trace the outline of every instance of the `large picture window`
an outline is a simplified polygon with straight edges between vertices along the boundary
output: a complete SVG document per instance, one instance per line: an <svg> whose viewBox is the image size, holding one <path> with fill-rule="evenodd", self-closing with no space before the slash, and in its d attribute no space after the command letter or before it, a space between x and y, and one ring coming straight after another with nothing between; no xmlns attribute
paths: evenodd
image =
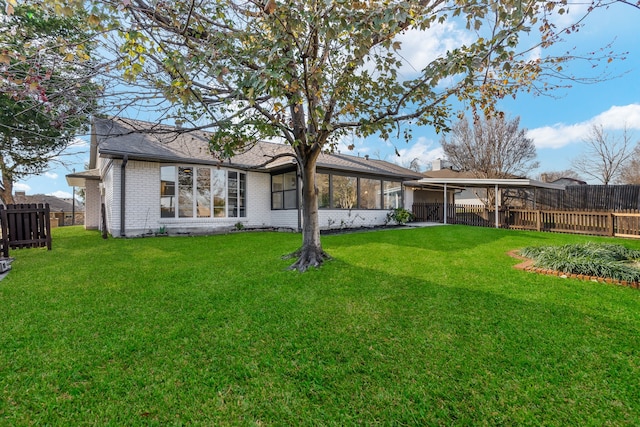
<svg viewBox="0 0 640 427"><path fill-rule="evenodd" d="M298 205L297 188L297 176L296 172L287 172L289 173L280 174L272 176L272 209L278 210L279 209L297 209Z"/></svg>
<svg viewBox="0 0 640 427"><path fill-rule="evenodd" d="M384 196L384 202L383 209L393 209L402 207L402 186L401 182L388 181L384 181L384 188L383 192Z"/></svg>
<svg viewBox="0 0 640 427"><path fill-rule="evenodd" d="M246 173L224 170L208 167L172 166L162 166L160 173L161 177L160 188L160 209L162 218L203 218L246 217Z"/></svg>
<svg viewBox="0 0 640 427"><path fill-rule="evenodd" d="M200 167L196 169L197 173L196 202L197 217L202 218L211 217L211 169Z"/></svg>
<svg viewBox="0 0 640 427"><path fill-rule="evenodd" d="M356 207L357 199L357 178L355 177L342 176L338 175L333 175L332 178L333 202L333 207L337 209L351 209Z"/></svg>
<svg viewBox="0 0 640 427"><path fill-rule="evenodd" d="M176 176L175 178L176 170L174 166L163 166L161 170L160 197L161 209L161 218L171 218L175 217L175 192Z"/></svg>
<svg viewBox="0 0 640 427"><path fill-rule="evenodd" d="M387 181L380 179L319 173L316 176L316 186L318 190L318 208L323 209L364 209L368 210L397 208L402 206L402 183L398 181Z"/></svg>
<svg viewBox="0 0 640 427"><path fill-rule="evenodd" d="M194 213L193 202L193 168L189 167L178 167L178 217L183 218L188 218L193 217Z"/></svg>
<svg viewBox="0 0 640 427"><path fill-rule="evenodd" d="M246 186L246 175L242 173L229 171L228 176L228 217L242 217L246 216L245 200Z"/></svg>
<svg viewBox="0 0 640 427"><path fill-rule="evenodd" d="M226 191L226 176L227 172L225 170L213 169L212 172L212 187L213 201L214 217L226 217L226 199L225 195Z"/></svg>
<svg viewBox="0 0 640 427"><path fill-rule="evenodd" d="M316 174L316 186L318 190L318 208L330 208L330 174Z"/></svg>
<svg viewBox="0 0 640 427"><path fill-rule="evenodd" d="M373 179L360 178L359 195L359 209L380 209L382 201L381 198L381 181Z"/></svg>

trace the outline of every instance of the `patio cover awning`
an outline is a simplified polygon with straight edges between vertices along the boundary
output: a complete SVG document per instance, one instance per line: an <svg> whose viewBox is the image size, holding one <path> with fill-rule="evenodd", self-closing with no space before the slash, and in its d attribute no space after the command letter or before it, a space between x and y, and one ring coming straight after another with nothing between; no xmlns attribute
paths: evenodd
<svg viewBox="0 0 640 427"><path fill-rule="evenodd" d="M66 179L69 186L76 187L86 187L86 180L95 180L99 181L101 177L100 176L100 169L91 169L83 171L66 175Z"/></svg>
<svg viewBox="0 0 640 427"><path fill-rule="evenodd" d="M482 178L423 178L419 180L407 182L404 185L415 187L427 187L432 186L440 188L445 185L461 188L467 188L471 187L478 188L491 188L497 185L501 188L542 188L564 190L565 186L560 184L547 183L531 179L523 178L500 179Z"/></svg>
<svg viewBox="0 0 640 427"><path fill-rule="evenodd" d="M465 178L453 177L449 178L444 177L440 178L425 178L415 181L405 182L405 185L410 187L433 188L442 188L444 193L444 223L447 224L447 189L475 188L494 188L497 195L500 188L539 188L564 190L566 186L559 184L547 183L531 179L523 178L498 179L486 178ZM499 229L498 197L495 197L495 227Z"/></svg>

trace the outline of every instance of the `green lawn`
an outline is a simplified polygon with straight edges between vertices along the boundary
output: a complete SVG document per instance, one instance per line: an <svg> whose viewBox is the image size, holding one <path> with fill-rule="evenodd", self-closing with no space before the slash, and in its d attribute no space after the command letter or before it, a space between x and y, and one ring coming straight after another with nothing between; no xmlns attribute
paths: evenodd
<svg viewBox="0 0 640 427"><path fill-rule="evenodd" d="M511 268L518 262L505 252L528 246L614 240L577 236L451 226L324 236L324 248L335 258L323 267L303 274L284 270L290 264L279 257L296 249L301 239L298 234L253 232L217 236L102 240L99 234L74 227L55 229L52 252L43 249L15 250L13 270L0 284L0 425L428 425L640 425L640 290L533 274ZM640 249L640 241L616 240L631 248Z"/></svg>

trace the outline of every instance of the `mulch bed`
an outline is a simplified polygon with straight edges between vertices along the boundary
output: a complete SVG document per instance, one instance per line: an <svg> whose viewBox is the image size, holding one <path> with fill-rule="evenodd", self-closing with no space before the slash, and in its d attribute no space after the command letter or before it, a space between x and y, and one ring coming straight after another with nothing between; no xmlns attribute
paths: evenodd
<svg viewBox="0 0 640 427"><path fill-rule="evenodd" d="M522 262L514 266L514 268L530 272L564 278L571 278L590 281L594 282L612 284L629 287L637 289L640 289L640 282L630 282L609 278L569 273L536 267L534 265L534 260L524 257L519 254L518 250L513 250L506 253L510 256L517 259L522 260Z"/></svg>

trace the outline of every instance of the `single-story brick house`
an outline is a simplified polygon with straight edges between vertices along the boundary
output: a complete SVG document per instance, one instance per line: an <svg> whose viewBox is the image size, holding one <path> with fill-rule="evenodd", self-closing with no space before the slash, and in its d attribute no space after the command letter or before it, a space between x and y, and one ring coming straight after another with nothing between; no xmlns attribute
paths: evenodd
<svg viewBox="0 0 640 427"><path fill-rule="evenodd" d="M67 175L68 185L85 187L85 227L89 229L104 229L116 237L140 236L164 230L170 233L209 233L231 229L241 224L246 228L271 228L300 229L302 218L300 210L300 181L294 159L283 154L293 152L289 145L265 142L250 143L244 152L224 161L214 158L208 149L209 134L205 132L184 132L180 128L120 118L112 119L95 118L92 127L89 170ZM413 190L405 187L404 182L421 179L421 174L386 161L335 153L321 155L317 163L317 185L319 193L319 221L322 229L384 225L389 209L405 206L411 210Z"/></svg>

